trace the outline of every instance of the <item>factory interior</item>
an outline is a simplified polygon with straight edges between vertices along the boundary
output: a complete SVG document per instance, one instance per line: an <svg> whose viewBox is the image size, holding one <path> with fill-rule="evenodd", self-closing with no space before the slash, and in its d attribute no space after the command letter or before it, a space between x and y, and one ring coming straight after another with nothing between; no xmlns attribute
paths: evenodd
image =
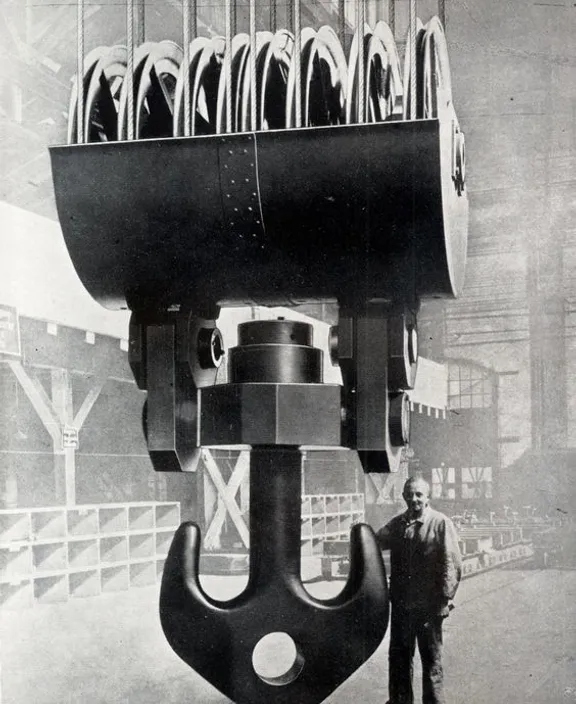
<svg viewBox="0 0 576 704"><path fill-rule="evenodd" d="M462 581L444 628L444 673L447 704L562 704L576 701L576 3L567 0L2 0L0 7L0 461L0 704L347 704L388 702L388 616L371 630L360 600L377 570L368 560L373 532L406 509L402 489L408 477L422 477L430 486L430 505L453 521L462 558ZM422 701L421 664L416 656L414 701ZM193 525L182 554L180 524ZM388 595L374 599L388 614Z"/></svg>

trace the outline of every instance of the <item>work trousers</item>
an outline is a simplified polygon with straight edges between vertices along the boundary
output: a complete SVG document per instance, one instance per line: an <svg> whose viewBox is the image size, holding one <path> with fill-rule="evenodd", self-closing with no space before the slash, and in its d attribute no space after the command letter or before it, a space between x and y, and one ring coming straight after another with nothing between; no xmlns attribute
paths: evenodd
<svg viewBox="0 0 576 704"><path fill-rule="evenodd" d="M442 650L442 632L443 616L431 616L420 611L407 610L392 606L391 635L389 655L389 686L390 704L413 704L414 700L412 685L413 677L413 661L416 641L417 642L422 664L423 676L423 704L445 704L443 685Z"/></svg>

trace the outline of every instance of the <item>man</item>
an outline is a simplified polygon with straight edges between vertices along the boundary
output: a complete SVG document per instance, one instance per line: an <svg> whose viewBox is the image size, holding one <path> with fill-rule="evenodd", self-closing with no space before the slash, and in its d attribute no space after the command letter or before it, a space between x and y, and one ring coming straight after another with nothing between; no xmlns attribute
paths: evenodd
<svg viewBox="0 0 576 704"><path fill-rule="evenodd" d="M455 528L451 520L429 506L430 486L424 479L412 477L405 482L403 496L408 510L395 517L376 534L382 550L391 550L391 568L390 596L392 607L389 659L389 704L413 704L412 678L415 643L418 643L423 672L423 704L444 704L442 657L442 625L450 610L450 602L454 597L461 578L461 560Z"/></svg>

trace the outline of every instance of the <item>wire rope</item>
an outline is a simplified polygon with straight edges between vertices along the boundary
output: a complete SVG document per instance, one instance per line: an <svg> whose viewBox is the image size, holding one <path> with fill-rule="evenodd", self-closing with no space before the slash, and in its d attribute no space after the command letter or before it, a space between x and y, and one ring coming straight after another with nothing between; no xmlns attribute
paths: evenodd
<svg viewBox="0 0 576 704"><path fill-rule="evenodd" d="M83 136L84 110L84 0L77 0L77 81L76 130L76 135L77 143L81 145L84 141Z"/></svg>
<svg viewBox="0 0 576 704"><path fill-rule="evenodd" d="M126 11L127 37L126 41L127 45L127 63L125 80L127 84L127 140L134 140L134 87L133 83L134 65L134 0L127 0Z"/></svg>

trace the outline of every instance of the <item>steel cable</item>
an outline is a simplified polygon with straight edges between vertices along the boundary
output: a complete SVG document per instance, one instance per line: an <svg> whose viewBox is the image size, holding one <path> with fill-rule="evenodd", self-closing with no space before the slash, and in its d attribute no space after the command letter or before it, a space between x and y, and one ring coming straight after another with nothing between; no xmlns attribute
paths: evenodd
<svg viewBox="0 0 576 704"><path fill-rule="evenodd" d="M296 113L295 120L295 127L298 128L302 126L302 101L301 68L301 15L300 0L294 0L293 18L294 24L294 50L295 102L295 109Z"/></svg>
<svg viewBox="0 0 576 704"><path fill-rule="evenodd" d="M257 128L257 112L256 75L257 53L256 30L256 4L255 0L250 0L249 6L250 42L250 114L251 116L250 123L251 128L254 132Z"/></svg>
<svg viewBox="0 0 576 704"><path fill-rule="evenodd" d="M233 11L234 4L233 0L226 0L225 5L225 45L226 43L224 58L224 77L226 89L225 93L226 103L226 111L225 128L227 133L232 133L232 39Z"/></svg>
<svg viewBox="0 0 576 704"><path fill-rule="evenodd" d="M361 125L365 120L365 73L364 56L365 58L364 43L365 9L364 0L358 0L357 7L357 19L358 53L357 57L358 61L358 99L357 120Z"/></svg>
<svg viewBox="0 0 576 704"><path fill-rule="evenodd" d="M191 5L191 0L183 0L182 4L183 22L183 70L182 74L183 86L184 114L184 126L183 133L185 137L190 136L191 124L191 110L190 87L190 42L191 30L190 23ZM196 9L194 6L194 15Z"/></svg>
<svg viewBox="0 0 576 704"><path fill-rule="evenodd" d="M76 117L77 122L76 131L77 143L81 145L84 141L83 136L84 108L84 0L77 0L77 94Z"/></svg>
<svg viewBox="0 0 576 704"><path fill-rule="evenodd" d="M410 108L408 118L413 120L416 119L416 98L417 94L416 75L416 0L410 0L409 39L410 78L409 80L410 86Z"/></svg>
<svg viewBox="0 0 576 704"><path fill-rule="evenodd" d="M237 11L235 0L225 0L225 48L221 75L223 104L221 115L223 132L230 133L238 129L256 130L261 128L259 99L257 9L256 0L249 0L249 54L247 68L251 73L234 76L233 48L243 35L235 35ZM348 97L352 103L348 119L363 124L368 118L367 109L370 87L367 83L366 8L365 0L356 3L355 13L357 46L349 56L347 81L355 85ZM290 0L287 16L293 35L292 65L293 83L289 99L292 104L293 127L300 128L308 124L307 101L308 90L306 73L310 68L305 63L303 40L311 30L301 28L301 0ZM190 51L198 27L197 0L182 0L183 38L183 65L180 76L184 104L175 117L174 128L186 137L192 135L194 88L190 67L191 58ZM126 0L126 67L125 84L126 98L125 139L135 140L138 123L134 78L135 47L137 26L136 5L140 0ZM406 119L417 119L418 73L416 0L410 0L407 57L408 72L405 79L410 85L405 87L408 91L409 108ZM85 0L78 0L77 33L78 47L78 98L76 108L77 125L74 131L79 144L86 141L86 99L83 88L84 12ZM346 0L337 0L339 13L338 22L340 44L346 46ZM238 122L237 111L242 90L250 90L250 113L243 115L241 129ZM271 0L270 19L275 34L277 30L277 0ZM395 3L391 0L388 4L388 19L393 26L395 19ZM241 100L245 111L247 95ZM358 64L351 75L352 65Z"/></svg>
<svg viewBox="0 0 576 704"><path fill-rule="evenodd" d="M126 12L127 12L126 20L127 24L127 64L125 77L127 97L127 140L133 140L135 135L134 124L134 84L133 80L134 66L134 0L127 0Z"/></svg>
<svg viewBox="0 0 576 704"><path fill-rule="evenodd" d="M338 34L341 45L345 48L345 29L346 25L345 10L345 0L338 0Z"/></svg>
<svg viewBox="0 0 576 704"><path fill-rule="evenodd" d="M446 5L445 0L438 0L438 15L440 20L442 24L443 29L446 30Z"/></svg>

